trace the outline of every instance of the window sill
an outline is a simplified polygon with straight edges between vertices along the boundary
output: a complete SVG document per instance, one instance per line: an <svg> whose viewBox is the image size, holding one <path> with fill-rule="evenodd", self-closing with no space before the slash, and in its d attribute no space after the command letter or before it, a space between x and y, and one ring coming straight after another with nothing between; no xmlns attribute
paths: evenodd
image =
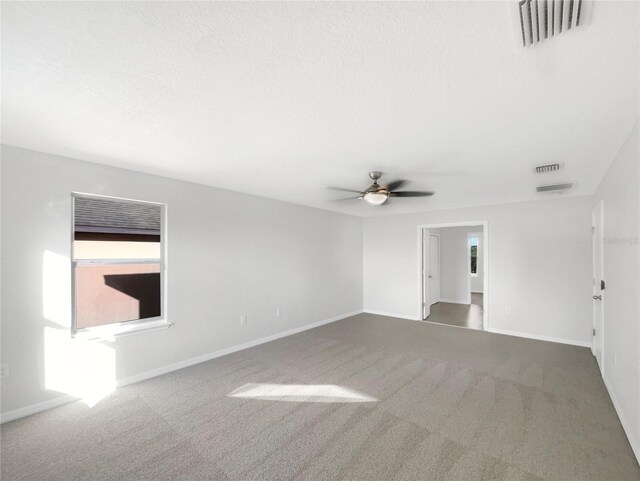
<svg viewBox="0 0 640 481"><path fill-rule="evenodd" d="M112 341L118 338L140 333L154 331L168 328L174 324L162 318L157 320L134 323L126 323L115 325L100 326L93 328L86 328L71 334L73 338L85 340L95 340Z"/></svg>

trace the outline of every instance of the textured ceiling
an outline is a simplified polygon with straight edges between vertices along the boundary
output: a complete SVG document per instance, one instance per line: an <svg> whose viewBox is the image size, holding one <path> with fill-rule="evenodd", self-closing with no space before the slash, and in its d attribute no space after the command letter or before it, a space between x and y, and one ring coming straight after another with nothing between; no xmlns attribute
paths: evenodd
<svg viewBox="0 0 640 481"><path fill-rule="evenodd" d="M542 178L532 173L536 163L563 162L564 171L544 177L549 181L575 181L574 196L592 193L639 115L639 3L635 2L595 2L590 23L530 49L521 47L512 27L512 4L504 2L351 3L62 2L2 2L2 139L4 143L362 216L540 199L534 188ZM369 185L367 171L384 170L386 180L409 178L408 190L436 190L433 198L395 199L378 209L359 202L330 202L341 194L324 189L328 184L363 189Z"/></svg>

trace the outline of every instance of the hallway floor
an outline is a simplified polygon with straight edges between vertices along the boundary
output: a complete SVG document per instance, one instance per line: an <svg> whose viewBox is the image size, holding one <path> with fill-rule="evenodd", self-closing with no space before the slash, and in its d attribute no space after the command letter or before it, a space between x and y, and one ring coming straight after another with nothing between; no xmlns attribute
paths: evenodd
<svg viewBox="0 0 640 481"><path fill-rule="evenodd" d="M464 327L477 330L483 330L483 293L472 293L471 305L441 302L431 305L431 314L425 321L460 327Z"/></svg>

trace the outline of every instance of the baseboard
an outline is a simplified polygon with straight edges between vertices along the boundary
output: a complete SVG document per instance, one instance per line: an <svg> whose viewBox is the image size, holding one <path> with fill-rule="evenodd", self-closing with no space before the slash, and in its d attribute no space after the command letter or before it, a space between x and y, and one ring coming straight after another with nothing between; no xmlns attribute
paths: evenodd
<svg viewBox="0 0 640 481"><path fill-rule="evenodd" d="M331 323L362 313L362 309L336 316L303 326L278 333L241 344L192 358L139 374L116 380L116 386L121 387L149 379L181 369L249 348ZM0 414L0 423L4 423L61 406L68 403L79 400L78 398L67 395L61 395L50 400L32 404Z"/></svg>
<svg viewBox="0 0 640 481"><path fill-rule="evenodd" d="M115 386L120 387L149 379L184 368L204 362L236 352L292 335L353 316L361 313L364 311L358 310L316 322L311 324L296 328L227 348L192 358L160 368L118 380Z"/></svg>
<svg viewBox="0 0 640 481"><path fill-rule="evenodd" d="M441 298L438 302L448 303L461 304L469 305L471 303L467 300L458 300Z"/></svg>
<svg viewBox="0 0 640 481"><path fill-rule="evenodd" d="M591 341L580 341L561 338L526 333L495 328L487 327L486 332L492 333L512 336L525 338L535 340L539 340L543 341L559 343L583 347L591 347Z"/></svg>
<svg viewBox="0 0 640 481"><path fill-rule="evenodd" d="M0 423L4 423L25 417L55 408L78 400L78 398L68 395L62 395L46 401L36 403L1 414Z"/></svg>
<svg viewBox="0 0 640 481"><path fill-rule="evenodd" d="M366 309L362 312L366 313L383 316L411 320L420 320L418 318L401 314L386 312L374 310Z"/></svg>
<svg viewBox="0 0 640 481"><path fill-rule="evenodd" d="M631 447L639 463L640 463L640 444L634 435L631 424L629 424L621 408L617 398L607 378L603 375L602 377L619 419L621 423Z"/></svg>

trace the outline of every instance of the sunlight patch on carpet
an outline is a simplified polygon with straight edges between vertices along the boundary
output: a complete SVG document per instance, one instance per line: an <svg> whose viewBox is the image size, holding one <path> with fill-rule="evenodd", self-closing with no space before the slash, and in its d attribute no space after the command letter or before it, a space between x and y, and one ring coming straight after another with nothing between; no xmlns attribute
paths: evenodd
<svg viewBox="0 0 640 481"><path fill-rule="evenodd" d="M339 403L378 402L378 398L369 396L354 389L336 385L311 385L289 384L274 384L248 383L236 389L228 395L229 397L275 401L298 402Z"/></svg>

